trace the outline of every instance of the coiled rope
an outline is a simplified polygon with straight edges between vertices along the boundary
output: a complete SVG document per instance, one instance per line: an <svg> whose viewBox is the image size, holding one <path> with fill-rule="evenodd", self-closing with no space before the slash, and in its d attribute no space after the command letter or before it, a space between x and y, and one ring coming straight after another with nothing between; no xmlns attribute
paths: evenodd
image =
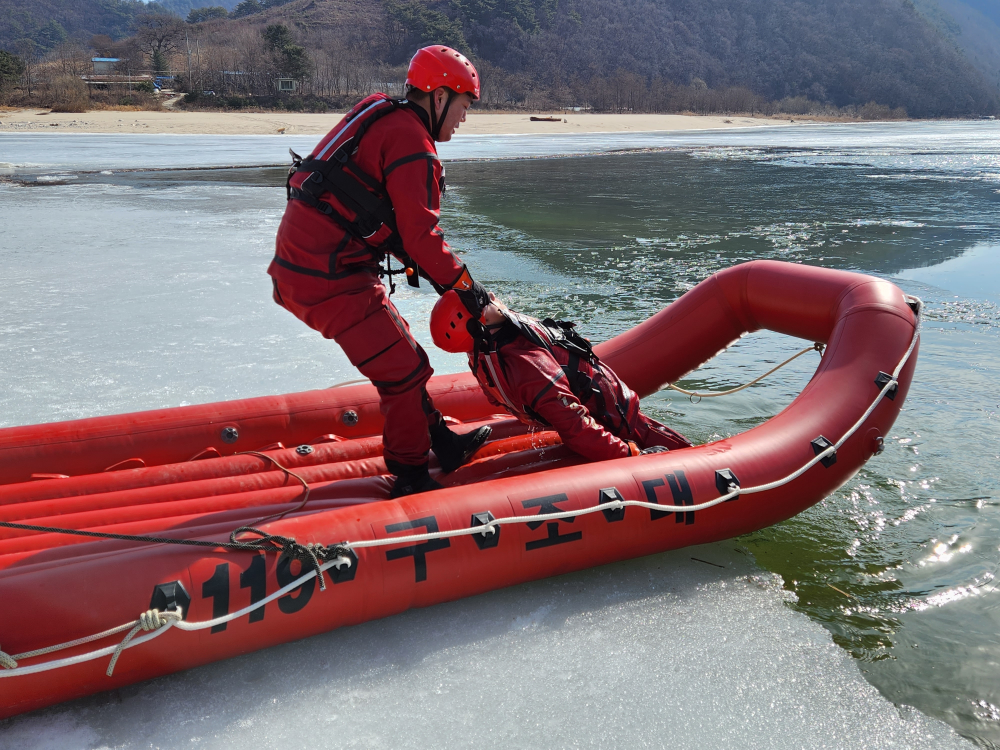
<svg viewBox="0 0 1000 750"><path fill-rule="evenodd" d="M263 539L237 543L248 545L271 543L270 549L285 549L272 540L281 540L302 549L313 550L313 569L263 599L235 612L210 620L198 622L183 621L181 611L146 611L136 620L100 633L59 645L11 656L0 651L0 678L19 676L55 669L111 655L112 659L107 672L109 677L122 651L149 641L174 628L189 631L203 630L237 619L296 589L318 575L322 589L323 573L331 567L350 567L352 563L349 553L354 550L474 535L488 536L496 533L499 527L511 524L532 523L573 518L603 511L637 507L664 512L694 512L704 510L744 495L751 495L775 489L793 481L825 458L833 454L858 431L888 392L897 387L899 374L908 361L918 341L922 325L923 302L919 298L908 296L915 308L916 323L909 346L880 392L858 420L836 442L817 454L797 470L775 481L745 489L730 483L728 493L709 501L693 505L664 505L642 501L616 499L587 508L569 511L494 519L481 526L428 533L357 541L347 541L328 546L319 544L301 545L292 540L244 527L232 533L231 541L239 531L251 531L263 535ZM38 656L105 638L127 630L131 631L121 643L72 657L23 667L17 666L17 660ZM251 549L224 543L196 540L160 540L148 537L123 537L140 541L187 543L230 549ZM103 537L108 535L5 523L0 523L4 526ZM143 635L137 635L140 629L149 631Z"/></svg>

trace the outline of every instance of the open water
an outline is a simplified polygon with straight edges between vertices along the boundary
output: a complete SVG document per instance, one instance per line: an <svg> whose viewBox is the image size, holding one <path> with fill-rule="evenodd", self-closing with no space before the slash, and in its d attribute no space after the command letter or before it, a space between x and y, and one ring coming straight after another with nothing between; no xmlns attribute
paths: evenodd
<svg viewBox="0 0 1000 750"><path fill-rule="evenodd" d="M885 450L836 494L792 520L732 542L595 570L368 624L0 724L0 747L223 747L236 740L264 746L336 741L343 746L716 746L941 747L961 744L947 725L982 747L1000 747L1000 478L1000 390L1000 123L980 122L813 126L670 135L461 138L441 150L450 161L442 227L480 279L522 312L574 319L597 341L634 325L713 272L746 260L769 257L886 276L928 304L914 385ZM284 198L278 168L288 145L308 153L312 138L0 135L0 235L0 426L323 387L357 375L338 351L271 303L265 269ZM646 410L700 442L740 432L776 414L799 392L817 363L809 355L744 393L695 403L665 391L644 401ZM680 384L691 389L720 389L750 380L805 345L770 333L748 336ZM399 304L424 343L432 293L400 290ZM438 371L459 370L462 359L434 351Z"/></svg>

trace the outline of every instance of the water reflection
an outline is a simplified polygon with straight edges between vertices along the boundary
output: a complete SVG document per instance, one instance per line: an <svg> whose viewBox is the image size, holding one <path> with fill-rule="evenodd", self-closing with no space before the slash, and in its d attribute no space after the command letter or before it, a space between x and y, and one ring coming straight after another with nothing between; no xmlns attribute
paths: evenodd
<svg viewBox="0 0 1000 750"><path fill-rule="evenodd" d="M817 166L818 154L761 154L759 159L737 154L654 153L484 165L458 163L448 169L454 189L445 211L451 237L492 285L512 296L515 308L579 320L586 333L600 340L634 324L715 271L749 259L772 258L889 275L928 304L916 381L884 451L836 494L793 519L742 539L762 565L780 574L797 599L793 606L826 625L837 643L859 658L863 672L889 697L948 720L969 736L1000 743L1000 728L986 707L1000 704L993 664L1000 662L997 593L1000 481L991 467L1000 459L996 381L1000 367L1000 322L995 297L1000 225L995 187L979 173L986 161L978 155L880 155L880 163ZM758 388L697 404L663 391L643 401L646 409L700 441L738 433L776 414L801 390L816 365L805 356ZM682 383L687 388L718 390L748 381L799 349L801 343L763 332L745 338ZM506 281L504 258L540 264L548 275L528 281ZM958 179L940 179L945 162Z"/></svg>
<svg viewBox="0 0 1000 750"><path fill-rule="evenodd" d="M462 197L462 209L524 236L511 249L541 254L554 266L577 277L584 267L599 275L618 269L664 272L658 275L676 279L678 270L668 264L697 261L695 273L743 259L770 257L887 273L939 263L998 233L998 208L991 189L975 182L952 187L943 195L917 180L881 181L863 175L812 167L789 170L770 164L736 161L697 163L690 154L660 153L493 164L488 172L481 165L455 164L448 171ZM593 249L614 252L618 258L600 252L603 268L593 268Z"/></svg>
<svg viewBox="0 0 1000 750"><path fill-rule="evenodd" d="M977 245L959 256L929 267L903 270L898 276L902 279L918 281L953 292L964 298L978 298L1000 303L1000 246L992 244Z"/></svg>

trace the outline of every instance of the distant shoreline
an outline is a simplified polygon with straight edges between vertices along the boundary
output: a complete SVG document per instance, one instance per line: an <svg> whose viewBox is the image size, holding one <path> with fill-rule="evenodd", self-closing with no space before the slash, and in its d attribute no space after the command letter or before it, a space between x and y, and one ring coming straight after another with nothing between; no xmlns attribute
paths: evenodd
<svg viewBox="0 0 1000 750"><path fill-rule="evenodd" d="M297 135L321 135L329 131L342 116L338 113L187 111L174 110L154 111L97 110L84 113L56 113L40 108L20 109L0 108L0 132L144 133L149 134L254 135L280 134ZM478 112L473 111L459 129L458 134L483 135L605 133L707 130L800 124L815 122L815 118L784 117L779 118L739 116L672 114L597 114L577 112L543 114ZM558 117L559 121L531 121L532 117Z"/></svg>

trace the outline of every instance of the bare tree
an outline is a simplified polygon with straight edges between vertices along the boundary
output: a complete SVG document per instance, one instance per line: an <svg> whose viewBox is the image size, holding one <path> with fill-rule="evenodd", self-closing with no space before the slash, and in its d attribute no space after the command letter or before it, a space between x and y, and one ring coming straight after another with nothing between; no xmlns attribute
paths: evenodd
<svg viewBox="0 0 1000 750"><path fill-rule="evenodd" d="M31 39L25 38L15 43L15 51L24 64L23 74L24 86L27 95L30 99L32 91L32 86L37 70L39 57L37 46Z"/></svg>
<svg viewBox="0 0 1000 750"><path fill-rule="evenodd" d="M135 37L113 43L107 51L111 57L117 58L119 61L116 66L116 72L130 76L137 75L143 67L146 53L139 45Z"/></svg>
<svg viewBox="0 0 1000 750"><path fill-rule="evenodd" d="M56 50L57 57L61 65L63 74L78 77L88 72L87 68L90 57L85 49L81 45L74 41L67 41L60 45Z"/></svg>
<svg viewBox="0 0 1000 750"><path fill-rule="evenodd" d="M164 14L142 14L137 19L137 31L135 37L136 42L141 50L150 58L154 68L162 67L171 54L179 50L187 27L183 20L175 16Z"/></svg>

